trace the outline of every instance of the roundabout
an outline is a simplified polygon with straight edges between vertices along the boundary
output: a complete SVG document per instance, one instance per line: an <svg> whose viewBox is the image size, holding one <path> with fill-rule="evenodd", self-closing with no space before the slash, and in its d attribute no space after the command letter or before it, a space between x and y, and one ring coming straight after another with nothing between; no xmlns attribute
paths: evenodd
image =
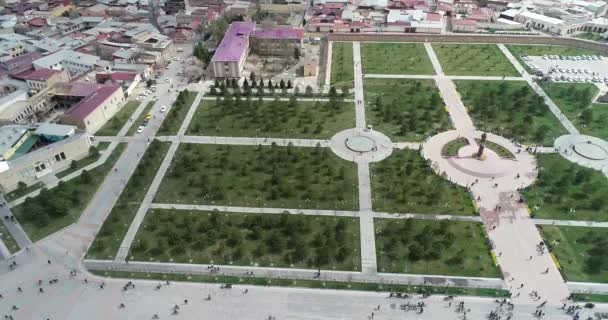
<svg viewBox="0 0 608 320"><path fill-rule="evenodd" d="M571 134L558 137L555 142L555 146L562 156L567 159L582 166L602 171L607 174L608 170L608 141L591 136L576 134Z"/></svg>
<svg viewBox="0 0 608 320"><path fill-rule="evenodd" d="M519 148L507 139L487 132L487 144L497 145L504 149L509 151L514 155L514 159L509 159L502 157L495 151L487 147L483 148L483 157L475 157L479 150L479 145L473 141L480 139L482 132L477 130L469 140L469 144L458 148L456 156L446 156L441 153L444 146L455 140L462 138L458 131L448 131L435 135L425 142L423 149L423 156L430 161L433 169L439 174L453 182L463 186L468 187L482 180L493 181L492 186L496 185L497 190L511 191L531 185L536 177L536 163L534 157L524 151L518 152Z"/></svg>
<svg viewBox="0 0 608 320"><path fill-rule="evenodd" d="M339 157L345 160L357 162L375 162L380 161L388 157L392 153L393 147L392 141L385 135L380 132L369 129L357 128L352 128L337 133L330 139L329 144L332 151Z"/></svg>

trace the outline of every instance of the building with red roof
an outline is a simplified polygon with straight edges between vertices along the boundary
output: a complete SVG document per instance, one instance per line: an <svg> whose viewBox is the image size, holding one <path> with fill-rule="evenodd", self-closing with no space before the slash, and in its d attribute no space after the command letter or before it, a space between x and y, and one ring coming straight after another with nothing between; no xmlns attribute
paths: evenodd
<svg viewBox="0 0 608 320"><path fill-rule="evenodd" d="M85 130L90 133L93 133L99 129L111 118L116 114L124 104L125 98L121 85L115 84L106 85L87 83L57 83L53 88L53 93L56 97L60 97L64 101L71 101L76 103L70 106L61 119L61 123L73 125Z"/></svg>
<svg viewBox="0 0 608 320"><path fill-rule="evenodd" d="M30 92L38 92L52 86L58 82L66 82L70 80L68 73L64 70L46 69L40 69L36 70L32 69L18 74L13 75L12 77L26 81Z"/></svg>

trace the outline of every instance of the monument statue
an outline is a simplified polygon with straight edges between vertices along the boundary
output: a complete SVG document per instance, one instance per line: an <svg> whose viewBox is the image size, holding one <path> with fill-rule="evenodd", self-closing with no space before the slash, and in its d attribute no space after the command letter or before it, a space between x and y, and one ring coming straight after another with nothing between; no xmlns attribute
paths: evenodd
<svg viewBox="0 0 608 320"><path fill-rule="evenodd" d="M487 139L487 135L484 131L484 133L482 133L480 142L479 143L479 147L478 151L475 155L475 158L481 158L485 147L486 137Z"/></svg>

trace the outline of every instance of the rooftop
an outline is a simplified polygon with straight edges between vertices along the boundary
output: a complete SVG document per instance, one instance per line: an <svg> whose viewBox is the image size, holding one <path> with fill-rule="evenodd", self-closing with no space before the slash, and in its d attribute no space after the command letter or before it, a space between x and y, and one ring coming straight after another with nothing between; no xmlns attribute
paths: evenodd
<svg viewBox="0 0 608 320"><path fill-rule="evenodd" d="M91 65L97 62L100 58L96 56L92 55L85 54L78 52L70 50L61 50L47 56L34 61L34 64L39 67L46 68L50 68L55 65L64 61L68 61Z"/></svg>
<svg viewBox="0 0 608 320"><path fill-rule="evenodd" d="M255 28L255 23L251 22L233 22L226 32L211 61L239 61L246 52L248 45L248 38L250 34Z"/></svg>
<svg viewBox="0 0 608 320"><path fill-rule="evenodd" d="M299 28L277 28L275 29L270 29L254 30L251 34L252 37L260 38L265 39L302 39L304 35L303 29Z"/></svg>
<svg viewBox="0 0 608 320"><path fill-rule="evenodd" d="M54 75L61 72L62 71L52 69L48 69L44 68L42 69L26 71L16 75L15 76L24 80L45 81L52 77Z"/></svg>
<svg viewBox="0 0 608 320"><path fill-rule="evenodd" d="M66 111L65 115L81 119L83 119L92 112L100 105L118 90L120 89L120 85L104 85L92 94L88 96L83 99Z"/></svg>

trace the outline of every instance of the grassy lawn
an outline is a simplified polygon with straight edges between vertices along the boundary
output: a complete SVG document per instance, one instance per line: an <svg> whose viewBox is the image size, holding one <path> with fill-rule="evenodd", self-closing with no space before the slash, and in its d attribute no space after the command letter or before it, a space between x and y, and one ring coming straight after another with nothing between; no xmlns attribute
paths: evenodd
<svg viewBox="0 0 608 320"><path fill-rule="evenodd" d="M120 130L125 124L140 104L140 102L131 100L122 106L122 107L102 128L98 130L95 134L99 136L113 136L117 135Z"/></svg>
<svg viewBox="0 0 608 320"><path fill-rule="evenodd" d="M558 260L563 272L568 281L593 282L600 282L604 283L608 282L608 252L606 248L608 245L608 230L604 228L572 227L566 226L540 226L541 233L546 242L550 247Z"/></svg>
<svg viewBox="0 0 608 320"><path fill-rule="evenodd" d="M513 159L516 157L509 150L501 145L488 140L486 140L485 143L485 148L494 151L499 157L509 159ZM482 143L481 142L481 139L475 139L478 144Z"/></svg>
<svg viewBox="0 0 608 320"><path fill-rule="evenodd" d="M69 167L57 173L56 176L57 178L61 178L66 176L87 166L93 163L101 157L101 154L96 147L94 150L90 150L87 156L79 160L71 162Z"/></svg>
<svg viewBox="0 0 608 320"><path fill-rule="evenodd" d="M135 134L139 126L141 126L146 116L150 111L156 102L156 100L152 100L148 102L148 103L144 108L140 115L138 117L130 127L126 135L127 136L131 136Z"/></svg>
<svg viewBox="0 0 608 320"><path fill-rule="evenodd" d="M465 138L459 138L449 142L442 147L442 150L441 155L443 156L447 156L451 157L458 156L458 153L459 149L465 146L469 145L468 140Z"/></svg>
<svg viewBox="0 0 608 320"><path fill-rule="evenodd" d="M490 248L484 234L482 224L469 222L418 220L412 219L375 219L376 239L378 266L379 272L425 274L459 276L500 277L500 272L493 262L490 252Z"/></svg>
<svg viewBox="0 0 608 320"><path fill-rule="evenodd" d="M599 171L582 167L567 160L557 154L537 154L537 164L540 169L538 178L535 184L525 189L524 194L529 207L533 209L536 218L574 220L608 221L608 179Z"/></svg>
<svg viewBox="0 0 608 320"><path fill-rule="evenodd" d="M118 251L121 243L142 201L164 158L166 153L170 146L169 142L159 142L155 140L147 149L130 179L96 237L87 254L87 258L92 259L113 259Z"/></svg>
<svg viewBox="0 0 608 320"><path fill-rule="evenodd" d="M353 103L337 102L317 102L298 101L293 97L288 101L265 101L256 98L242 101L232 99L212 101L208 100L202 101L197 110L188 129L186 134L195 135L222 136L259 137L299 138L331 138L335 133L355 126L355 115Z"/></svg>
<svg viewBox="0 0 608 320"><path fill-rule="evenodd" d="M176 101L171 108L166 111L168 113L161 126L157 134L158 135L176 135L184 120L198 92L192 92L185 90L180 92Z"/></svg>
<svg viewBox="0 0 608 320"><path fill-rule="evenodd" d="M114 164L120 156L126 145L120 143L108 158L105 163L89 171L83 171L81 175L66 182L60 182L55 188L48 190L43 188L37 197L33 198L27 198L25 202L13 208L12 211L33 242L37 241L77 221L80 216Z"/></svg>
<svg viewBox="0 0 608 320"><path fill-rule="evenodd" d="M233 205L260 207L309 208L352 210L358 208L358 197L356 167L354 163L341 160L331 152L330 148L304 148L269 146L237 146L190 144L181 144L155 198L155 202L170 203Z"/></svg>
<svg viewBox="0 0 608 320"><path fill-rule="evenodd" d="M107 149L111 143L109 142L98 142L96 146L97 150L102 151Z"/></svg>
<svg viewBox="0 0 608 320"><path fill-rule="evenodd" d="M405 43L361 43L361 54L363 73L376 74L417 74L428 75L435 74L434 70L423 44Z"/></svg>
<svg viewBox="0 0 608 320"><path fill-rule="evenodd" d="M25 187L26 188L19 188L15 190L4 195L4 197L8 202L15 200L44 186L44 183L41 182L37 182L33 184Z"/></svg>
<svg viewBox="0 0 608 320"><path fill-rule="evenodd" d="M315 268L356 271L360 269L359 218L294 215L228 213L204 211L189 212L173 210L151 210L147 215L135 239L129 255L132 261L152 261L186 263L256 266L271 267Z"/></svg>
<svg viewBox="0 0 608 320"><path fill-rule="evenodd" d="M396 150L388 158L380 162L370 164L371 168L371 178L373 201L373 209L379 211L405 213L409 212L415 213L469 215L474 213L471 199L467 191L462 187L455 185L435 174L418 152L411 150Z"/></svg>
<svg viewBox="0 0 608 320"><path fill-rule="evenodd" d="M531 71L525 62L520 58L523 56L542 56L546 54L549 55L577 56L584 55L596 55L600 53L592 50L568 47L559 46L543 45L505 45L511 53L512 53L522 66L524 66L530 73Z"/></svg>
<svg viewBox="0 0 608 320"><path fill-rule="evenodd" d="M20 249L17 243L9 232L7 228L5 227L4 223L0 222L0 238L5 245L8 249L10 253L14 253L18 251ZM7 222L10 223L14 223L12 222Z"/></svg>
<svg viewBox="0 0 608 320"><path fill-rule="evenodd" d="M566 130L544 102L544 100L533 91L526 82L514 81L468 81L456 81L457 88L477 129L491 132L514 140L524 144L535 144L549 146L553 145L554 139L562 135L567 134Z"/></svg>
<svg viewBox="0 0 608 320"><path fill-rule="evenodd" d="M364 83L365 97L368 105L366 109L367 122L374 126L375 130L382 132L395 141L421 141L424 136L451 129L449 114L445 111L443 101L440 96L437 88L432 80L392 79L366 79Z"/></svg>
<svg viewBox="0 0 608 320"><path fill-rule="evenodd" d="M598 137L604 139L608 139L608 126L606 126L606 119L608 119L608 104L595 104L591 103L593 97L597 94L599 90L594 84L584 83L562 83L542 82L541 85L544 90L558 106L565 115L577 128L581 133Z"/></svg>
<svg viewBox="0 0 608 320"><path fill-rule="evenodd" d="M353 51L352 42L333 42L332 47L331 73L330 80L330 84L341 88L344 86L351 88L354 86L354 72Z"/></svg>
<svg viewBox="0 0 608 320"><path fill-rule="evenodd" d="M432 44L433 48L441 64L442 68L446 75L477 76L520 76L518 72L495 44Z"/></svg>
<svg viewBox="0 0 608 320"><path fill-rule="evenodd" d="M605 37L598 33L586 32L587 33L583 33L576 35L577 38L594 41L599 41L605 39Z"/></svg>
<svg viewBox="0 0 608 320"><path fill-rule="evenodd" d="M608 294L596 294L578 293L574 293L574 301L581 302L585 302L604 303L608 303Z"/></svg>
<svg viewBox="0 0 608 320"><path fill-rule="evenodd" d="M311 280L276 279L257 277L250 277L194 275L172 274L123 272L115 271L101 271L89 270L94 274L112 278L135 279L157 279L177 281L213 283L230 283L240 285L269 286L300 287L304 288L325 289L352 290L367 291L396 292L422 294L424 293L440 295L446 295L492 297L509 297L509 292L505 290L501 290L480 288L453 287L413 285L385 284L372 283L346 282Z"/></svg>

